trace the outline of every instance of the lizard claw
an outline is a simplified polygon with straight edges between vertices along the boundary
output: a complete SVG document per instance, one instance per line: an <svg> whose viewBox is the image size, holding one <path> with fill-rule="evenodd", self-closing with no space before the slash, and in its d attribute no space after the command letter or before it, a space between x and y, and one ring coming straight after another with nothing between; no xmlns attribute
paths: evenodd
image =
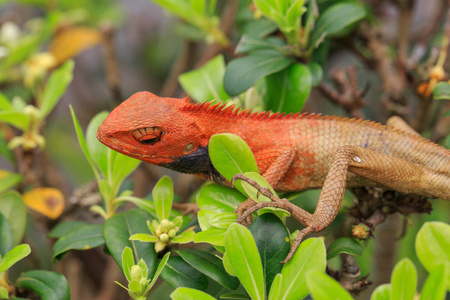
<svg viewBox="0 0 450 300"><path fill-rule="evenodd" d="M293 256L296 251L300 245L301 242L304 237L309 234L315 232L314 228L310 226L308 226L299 232L296 239L292 245L290 250L288 254L285 259L280 263L284 264L287 263Z"/></svg>

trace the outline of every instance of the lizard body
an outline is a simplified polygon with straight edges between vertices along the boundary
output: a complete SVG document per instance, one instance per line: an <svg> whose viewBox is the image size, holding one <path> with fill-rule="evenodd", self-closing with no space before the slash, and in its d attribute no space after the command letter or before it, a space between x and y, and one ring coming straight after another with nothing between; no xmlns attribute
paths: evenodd
<svg viewBox="0 0 450 300"><path fill-rule="evenodd" d="M284 114L265 112L238 111L234 106L227 107L221 103L192 104L188 99L162 98L148 92L141 92L132 96L112 111L99 128L97 136L100 141L112 149L132 157L181 172L201 175L220 183L227 182L213 167L208 154L208 143L211 136L218 133L232 133L241 137L250 147L254 154L260 172L275 189L281 191L296 191L323 188L315 214L310 214L300 209L298 220L307 226L305 234L322 230L332 222L338 211L346 187L375 186L385 187L405 193L414 193L425 196L450 200L450 151L417 135L373 122L355 119L307 114Z"/></svg>

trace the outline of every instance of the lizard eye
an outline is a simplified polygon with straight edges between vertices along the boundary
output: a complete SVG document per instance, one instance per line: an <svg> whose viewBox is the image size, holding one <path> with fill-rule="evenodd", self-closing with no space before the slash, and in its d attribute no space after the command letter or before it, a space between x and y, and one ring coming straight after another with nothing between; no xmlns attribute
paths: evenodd
<svg viewBox="0 0 450 300"><path fill-rule="evenodd" d="M161 128L157 127L144 127L146 128L141 128L134 131L133 134L134 138L139 142L144 145L153 145L161 140L162 132Z"/></svg>

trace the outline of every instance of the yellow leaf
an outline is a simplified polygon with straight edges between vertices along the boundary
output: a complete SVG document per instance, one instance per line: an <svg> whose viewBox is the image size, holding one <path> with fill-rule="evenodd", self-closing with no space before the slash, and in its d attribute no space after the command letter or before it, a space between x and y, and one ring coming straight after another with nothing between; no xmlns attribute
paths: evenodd
<svg viewBox="0 0 450 300"><path fill-rule="evenodd" d="M85 50L92 47L97 45L103 41L103 37L101 32L92 28L79 26L80 27L70 27L66 29L61 30L55 37L49 46L49 50L57 60L59 64L67 60L76 56Z"/></svg>
<svg viewBox="0 0 450 300"><path fill-rule="evenodd" d="M23 197L25 203L29 208L38 212L52 219L55 219L59 217L63 211L64 207L64 198L62 194L59 190L52 188L36 188L29 191L24 194Z"/></svg>

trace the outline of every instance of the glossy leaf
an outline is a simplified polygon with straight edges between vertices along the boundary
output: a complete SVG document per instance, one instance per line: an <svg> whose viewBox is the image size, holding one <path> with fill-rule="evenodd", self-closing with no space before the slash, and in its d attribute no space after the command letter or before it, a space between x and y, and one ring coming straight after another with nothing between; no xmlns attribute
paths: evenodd
<svg viewBox="0 0 450 300"><path fill-rule="evenodd" d="M382 284L375 288L375 289L372 293L370 300L390 300L391 286L391 284Z"/></svg>
<svg viewBox="0 0 450 300"><path fill-rule="evenodd" d="M12 245L12 238L11 229L9 225L8 221L0 212L0 257L3 256L11 249Z"/></svg>
<svg viewBox="0 0 450 300"><path fill-rule="evenodd" d="M229 212L227 213L232 213L237 207L240 203L246 200L246 197L241 193L235 189L216 184L209 184L202 187L196 196L196 201L198 205L201 210L209 210L222 213Z"/></svg>
<svg viewBox="0 0 450 300"><path fill-rule="evenodd" d="M174 243L183 244L185 244L193 241L193 238L195 234L195 232L191 230L187 230L189 231L185 231L179 234L170 240Z"/></svg>
<svg viewBox="0 0 450 300"><path fill-rule="evenodd" d="M161 260L157 267L157 268L153 276L151 281L146 290L148 292L156 282L158 279L162 271L165 267L169 258L171 253L169 252L164 255L164 256Z"/></svg>
<svg viewBox="0 0 450 300"><path fill-rule="evenodd" d="M108 112L104 111L95 115L90 121L87 127L86 132L86 145L89 152L94 162L99 168L107 180L111 174L112 170L107 169L111 168L112 162L118 152L113 151L103 144L97 139L96 135L98 128L106 118L108 116Z"/></svg>
<svg viewBox="0 0 450 300"><path fill-rule="evenodd" d="M1 92L0 93L0 111L7 111L14 110L14 107L12 105L10 100Z"/></svg>
<svg viewBox="0 0 450 300"><path fill-rule="evenodd" d="M11 242L11 246L13 247L19 244L22 239L25 230L26 222L26 207L24 203L20 194L14 191L9 191L0 195L0 213L5 217L8 222L11 232L12 241Z"/></svg>
<svg viewBox="0 0 450 300"><path fill-rule="evenodd" d="M236 48L235 53L239 54L241 53L254 52L260 50L265 50L269 49L281 51L287 45L282 39L274 37L269 37L265 39L253 36L248 36L244 35L239 42Z"/></svg>
<svg viewBox="0 0 450 300"><path fill-rule="evenodd" d="M82 227L86 225L88 225L88 223L83 221L68 221L66 222L57 224L47 235L49 237L55 238L59 238L67 234L72 231Z"/></svg>
<svg viewBox="0 0 450 300"><path fill-rule="evenodd" d="M317 63L313 62L310 62L307 66L309 69L311 76L311 85L315 87L316 86L317 86L321 83L323 76L323 70L321 66Z"/></svg>
<svg viewBox="0 0 450 300"><path fill-rule="evenodd" d="M195 243L199 243L203 242L211 244L217 246L224 246L224 241L227 230L223 229L217 229L214 228L198 232L194 235L193 240Z"/></svg>
<svg viewBox="0 0 450 300"><path fill-rule="evenodd" d="M157 215L160 221L164 220L169 218L170 211L171 211L173 199L173 184L171 179L167 176L163 176L156 184L152 191L152 196Z"/></svg>
<svg viewBox="0 0 450 300"><path fill-rule="evenodd" d="M141 259L143 259L147 265L150 274L154 274L157 264L157 255L154 249L154 244L140 242L129 240L129 237L136 233L149 232L146 224L147 220L151 220L150 216L141 210L137 209L132 209L122 213L118 213L106 220L103 229L103 235L107 246L117 265L121 267L122 265L122 255L124 247L130 247L133 251L133 256L135 261L137 262Z"/></svg>
<svg viewBox="0 0 450 300"><path fill-rule="evenodd" d="M31 249L29 245L27 244L23 244L16 246L6 253L0 260L0 273L7 271L10 267L14 265L14 264L30 254L31 253Z"/></svg>
<svg viewBox="0 0 450 300"><path fill-rule="evenodd" d="M426 222L419 231L416 236L415 247L417 256L422 264L427 270L429 273L433 272L436 267L442 264L446 264L450 265L450 243L450 225L442 222ZM447 283L450 287L450 270L447 274Z"/></svg>
<svg viewBox="0 0 450 300"><path fill-rule="evenodd" d="M260 79L268 75L275 73L288 67L293 61L293 59L273 50L271 53L259 53L254 55L250 55L232 60L227 66L224 78L224 83L225 91L231 96L236 96L244 92Z"/></svg>
<svg viewBox="0 0 450 300"><path fill-rule="evenodd" d="M199 225L202 231L204 231L215 228L210 224L210 219L214 216L218 214L217 212L206 210L200 210L197 215Z"/></svg>
<svg viewBox="0 0 450 300"><path fill-rule="evenodd" d="M52 73L45 87L39 107L41 112L41 118L43 119L51 112L62 96L65 92L68 86L72 80L73 76L74 61L69 60L60 67L54 71Z"/></svg>
<svg viewBox="0 0 450 300"><path fill-rule="evenodd" d="M276 275L281 272L283 266L280 262L284 260L289 252L290 248L289 234L284 224L280 219L280 218L273 214L268 213L260 216L249 226L249 229L252 234L257 246L262 262L267 290L269 289Z"/></svg>
<svg viewBox="0 0 450 300"><path fill-rule="evenodd" d="M234 277L228 275L224 268L221 260L217 257L209 253L193 249L179 250L178 253L186 262L199 271L204 274L211 278L223 286L229 289L233 290L237 289L239 285L239 281Z"/></svg>
<svg viewBox="0 0 450 300"><path fill-rule="evenodd" d="M134 234L129 237L129 240L132 241L149 242L153 242L153 243L158 241L159 239L155 236L149 234L141 233L137 233L139 234Z"/></svg>
<svg viewBox="0 0 450 300"><path fill-rule="evenodd" d="M210 224L215 227L217 228L224 229L228 229L229 226L237 221L237 214L235 213L219 213L211 218L210 220Z"/></svg>
<svg viewBox="0 0 450 300"><path fill-rule="evenodd" d="M261 258L258 252L258 249L250 231L242 225L235 223L230 226L225 237L225 248L231 264L238 277L251 299L255 300L258 299L265 299L265 291L263 271L263 267L261 262Z"/></svg>
<svg viewBox="0 0 450 300"><path fill-rule="evenodd" d="M450 84L447 82L440 82L436 84L433 89L433 98L436 100L450 100Z"/></svg>
<svg viewBox="0 0 450 300"><path fill-rule="evenodd" d="M278 300L281 292L281 285L283 278L282 274L280 273L278 273L275 277L270 287L270 291L269 293L268 300Z"/></svg>
<svg viewBox="0 0 450 300"><path fill-rule="evenodd" d="M421 293L420 300L424 300L445 299L447 288L447 284L446 279L447 277L446 272L450 272L450 268L447 267L447 271L446 266L442 264L436 267L429 275L425 282Z"/></svg>
<svg viewBox="0 0 450 300"><path fill-rule="evenodd" d="M161 277L171 286L174 288L183 287L188 287L200 290L205 290L208 286L208 280L206 276L198 271L187 263L179 256L173 256L169 258L169 259L161 273Z"/></svg>
<svg viewBox="0 0 450 300"><path fill-rule="evenodd" d="M408 258L404 258L396 264L392 273L391 278L391 299L406 300L413 300L416 292L417 282L417 273L416 269L414 265Z"/></svg>
<svg viewBox="0 0 450 300"><path fill-rule="evenodd" d="M58 190L54 188L43 187L39 187L30 190L23 194L23 199L25 203L29 208L46 216L51 219L55 219L59 217L62 213L64 209L65 201L63 194Z"/></svg>
<svg viewBox="0 0 450 300"><path fill-rule="evenodd" d="M14 186L23 180L23 176L19 174L9 172L4 170L0 170L0 193Z"/></svg>
<svg viewBox="0 0 450 300"><path fill-rule="evenodd" d="M103 237L103 225L86 225L63 236L54 244L52 254L54 259L61 259L66 252L70 250L86 250L94 248L102 245L106 242Z"/></svg>
<svg viewBox="0 0 450 300"><path fill-rule="evenodd" d="M349 2L347 3L338 3L331 6L325 11L320 15L315 25L311 40L312 42L311 46L316 47L320 41L325 35L330 37L339 35L343 33L346 29L365 17L367 12L362 4Z"/></svg>
<svg viewBox="0 0 450 300"><path fill-rule="evenodd" d="M223 85L223 79L225 71L225 64L223 55L218 55L212 59L201 67L195 70L183 74L179 76L179 81L185 92L197 102L202 102L214 99L220 101L224 101L229 99L229 97L225 91Z"/></svg>
<svg viewBox="0 0 450 300"><path fill-rule="evenodd" d="M230 182L233 176L240 173L243 174L246 172L259 172L254 156L250 148L243 139L235 135L227 133L220 134L216 134L211 137L208 146L210 159L214 167ZM235 184L235 186L240 192L245 192L240 184Z"/></svg>
<svg viewBox="0 0 450 300"><path fill-rule="evenodd" d="M23 112L13 111L0 111L0 122L4 122L13 126L23 131L27 130L30 120L29 116L27 115Z"/></svg>
<svg viewBox="0 0 450 300"><path fill-rule="evenodd" d="M313 270L307 273L306 281L308 289L312 296L313 300L326 300L330 299L339 300L354 300L351 296L336 280L332 278L328 275L320 271L316 270Z"/></svg>
<svg viewBox="0 0 450 300"><path fill-rule="evenodd" d="M357 255L362 255L363 251L363 248L360 243L358 243L355 239L347 237L343 237L336 240L328 247L327 252L327 260L329 260L342 253L344 253L356 256Z"/></svg>
<svg viewBox="0 0 450 300"><path fill-rule="evenodd" d="M64 276L58 273L50 271L42 270L34 270L23 273L16 281L16 286L19 287L29 289L35 292L40 296L42 300L70 300L70 290L67 281Z"/></svg>
<svg viewBox="0 0 450 300"><path fill-rule="evenodd" d="M300 112L309 96L311 89L313 79L309 67L302 64L293 64L288 68L266 77L267 94L266 95L267 110L271 110L274 112L282 112L295 113Z"/></svg>
<svg viewBox="0 0 450 300"><path fill-rule="evenodd" d="M272 199L268 198L261 194L259 192L257 189L246 182L241 182L242 185L247 195L251 198L257 202L261 202L263 201L270 202L271 200ZM255 181L263 188L269 188L273 195L277 197L279 196L277 194L274 190L269 184L266 179L259 174L255 172L247 172L243 175Z"/></svg>
<svg viewBox="0 0 450 300"><path fill-rule="evenodd" d="M132 266L135 265L134 260L133 252L132 252L131 248L127 247L125 247L122 252L122 256L121 258L122 264L118 266L120 266L121 267L124 274L128 282L132 280L131 278L130 271Z"/></svg>
<svg viewBox="0 0 450 300"><path fill-rule="evenodd" d="M180 287L182 288L177 288L169 297L173 300L215 300L215 298L204 292L195 289L184 287Z"/></svg>
<svg viewBox="0 0 450 300"><path fill-rule="evenodd" d="M87 146L86 141L84 137L83 132L77 118L73 109L71 105L70 108L71 114L73 121L78 140L81 148L92 170L98 182L101 178L98 172L97 165L95 164Z"/></svg>
<svg viewBox="0 0 450 300"><path fill-rule="evenodd" d="M120 186L127 176L131 174L139 165L141 162L140 160L127 156L117 152L113 162L112 175L112 186Z"/></svg>
<svg viewBox="0 0 450 300"><path fill-rule="evenodd" d="M281 289L280 299L293 300L302 299L308 295L308 290L306 286L306 279L309 271L314 270L321 272L325 272L326 262L326 249L322 238L310 238L301 242L300 246L294 254L291 260L285 264L282 270L283 279Z"/></svg>

